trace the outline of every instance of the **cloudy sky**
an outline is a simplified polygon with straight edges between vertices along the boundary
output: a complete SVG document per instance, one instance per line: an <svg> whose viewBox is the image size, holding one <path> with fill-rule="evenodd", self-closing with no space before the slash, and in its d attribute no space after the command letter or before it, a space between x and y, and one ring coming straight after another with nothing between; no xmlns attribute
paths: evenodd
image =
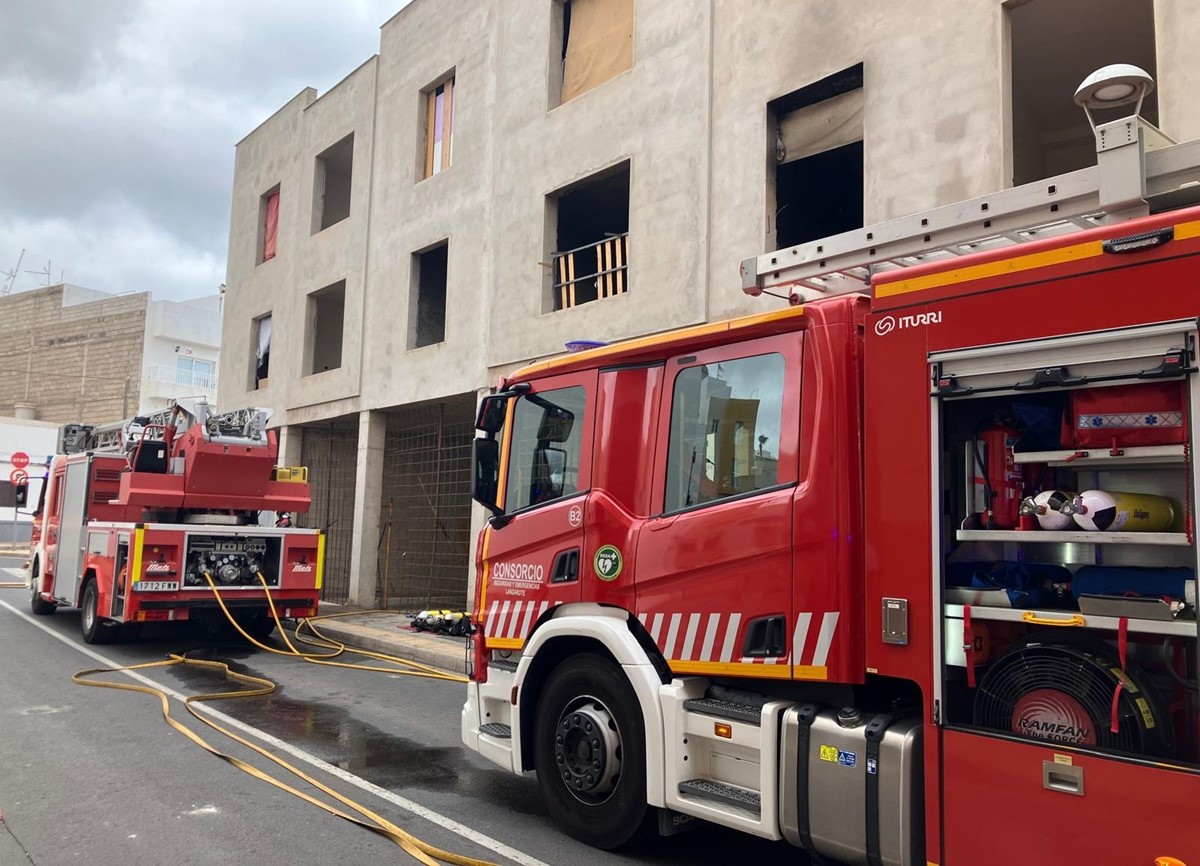
<svg viewBox="0 0 1200 866"><path fill-rule="evenodd" d="M410 0L0 0L0 287L26 249L14 291L45 285L48 261L52 279L113 292L151 290L157 297L178 299L213 293L224 280L234 144L307 85L323 93L378 49L378 27Z"/></svg>

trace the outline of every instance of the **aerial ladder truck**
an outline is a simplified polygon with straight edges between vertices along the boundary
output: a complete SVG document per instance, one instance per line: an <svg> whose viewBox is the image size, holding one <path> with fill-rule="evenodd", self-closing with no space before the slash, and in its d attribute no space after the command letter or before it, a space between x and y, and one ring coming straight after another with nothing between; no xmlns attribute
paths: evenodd
<svg viewBox="0 0 1200 866"><path fill-rule="evenodd" d="M272 599L280 617L315 616L322 580L325 537L320 530L259 525L261 512L306 512L311 498L306 468L277 466L278 433L267 428L270 413L260 408L217 413L202 399L178 399L164 412L104 425L67 424L60 428L58 450L50 465L41 517L42 530L30 557L31 610L45 616L62 607L79 607L84 641L104 643L147 622L200 621L215 628L227 622L216 594L244 631L264 639L276 625L267 600Z"/></svg>

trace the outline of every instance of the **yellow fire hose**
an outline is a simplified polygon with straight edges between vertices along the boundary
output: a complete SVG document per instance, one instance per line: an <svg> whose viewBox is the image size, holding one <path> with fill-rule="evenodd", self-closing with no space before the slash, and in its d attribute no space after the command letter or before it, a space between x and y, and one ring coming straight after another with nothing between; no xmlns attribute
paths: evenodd
<svg viewBox="0 0 1200 866"><path fill-rule="evenodd" d="M79 672L72 677L73 682L82 685L140 692L159 697L163 718L170 726L210 753L255 777L345 820L391 840L418 862L430 866L438 866L438 861L455 866L495 866L489 862L445 851L422 841L363 805L340 793L264 748L220 725L199 712L193 704L264 696L275 691L278 685L268 679L235 672L224 662L190 658L183 654L171 653L166 660L108 669L92 669ZM145 685L88 679L94 675L181 665L220 671L225 678L251 688L199 694L184 699L185 707L193 717L232 740L252 750L356 812L357 816L338 807L322 801L217 748L171 715L169 697L163 690ZM275 654L299 658L309 663L361 670L465 682L465 677L444 672L420 663L380 653L348 647L324 637L307 617L297 624L294 637L301 643L333 651L321 654L299 652L284 630L265 578L259 574L272 616L288 650L280 650L255 640L237 622L228 609L210 574L204 574L225 617L243 637L258 648ZM334 657L351 654L407 666L409 670L332 661ZM300 632L305 626L321 643L302 638Z"/></svg>

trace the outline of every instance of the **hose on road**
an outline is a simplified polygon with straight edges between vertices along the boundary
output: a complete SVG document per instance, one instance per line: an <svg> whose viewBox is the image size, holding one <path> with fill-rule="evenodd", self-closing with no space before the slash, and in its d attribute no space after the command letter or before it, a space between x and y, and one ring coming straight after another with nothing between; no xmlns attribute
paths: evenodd
<svg viewBox="0 0 1200 866"><path fill-rule="evenodd" d="M139 692L159 697L163 718L170 726L207 751L252 776L316 806L333 815L391 840L418 862L430 866L438 866L438 862L457 866L495 866L489 862L446 851L422 841L362 804L339 792L263 747L219 724L198 711L196 704L259 697L275 692L277 684L269 679L233 671L226 662L191 658L187 654L171 653L166 660L113 668L90 669L75 674L71 681L81 685ZM181 665L219 671L225 678L248 688L205 693L186 697L184 707L198 721L263 757L342 804L347 810L325 802L216 747L171 714L169 695L161 689L147 685L91 679L97 675L171 667ZM323 636L310 620L322 617L300 620L293 635L299 643L331 651L323 653L307 653L299 651L284 630L264 576L257 575L265 590L271 615L288 649L283 650L261 643L246 632L231 614L210 574L204 574L223 613L242 637L260 649L275 654L294 657L310 663L351 669L465 682L466 678L416 662L381 653L349 647ZM403 669L332 660L347 653L409 667ZM301 636L301 627L307 627L321 644Z"/></svg>

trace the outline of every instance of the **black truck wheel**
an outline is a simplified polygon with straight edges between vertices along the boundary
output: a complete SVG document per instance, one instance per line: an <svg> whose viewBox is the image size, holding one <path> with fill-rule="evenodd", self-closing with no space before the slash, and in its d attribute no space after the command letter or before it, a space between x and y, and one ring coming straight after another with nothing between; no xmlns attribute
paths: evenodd
<svg viewBox="0 0 1200 866"><path fill-rule="evenodd" d="M599 655L583 653L564 663L551 674L543 690L536 712L535 756L537 776L549 811L571 836L597 848L615 849L629 842L643 829L651 812L646 801L645 731L641 710L631 685L615 665Z"/></svg>
<svg viewBox="0 0 1200 866"><path fill-rule="evenodd" d="M111 642L114 637L114 630L103 623L98 612L98 591L95 580L89 580L85 586L81 609L81 624L84 641L89 644L102 644Z"/></svg>
<svg viewBox="0 0 1200 866"><path fill-rule="evenodd" d="M41 586L40 563L35 559L31 567L31 595L30 606L33 614L43 616L53 614L57 608L56 603L45 601L40 594Z"/></svg>

